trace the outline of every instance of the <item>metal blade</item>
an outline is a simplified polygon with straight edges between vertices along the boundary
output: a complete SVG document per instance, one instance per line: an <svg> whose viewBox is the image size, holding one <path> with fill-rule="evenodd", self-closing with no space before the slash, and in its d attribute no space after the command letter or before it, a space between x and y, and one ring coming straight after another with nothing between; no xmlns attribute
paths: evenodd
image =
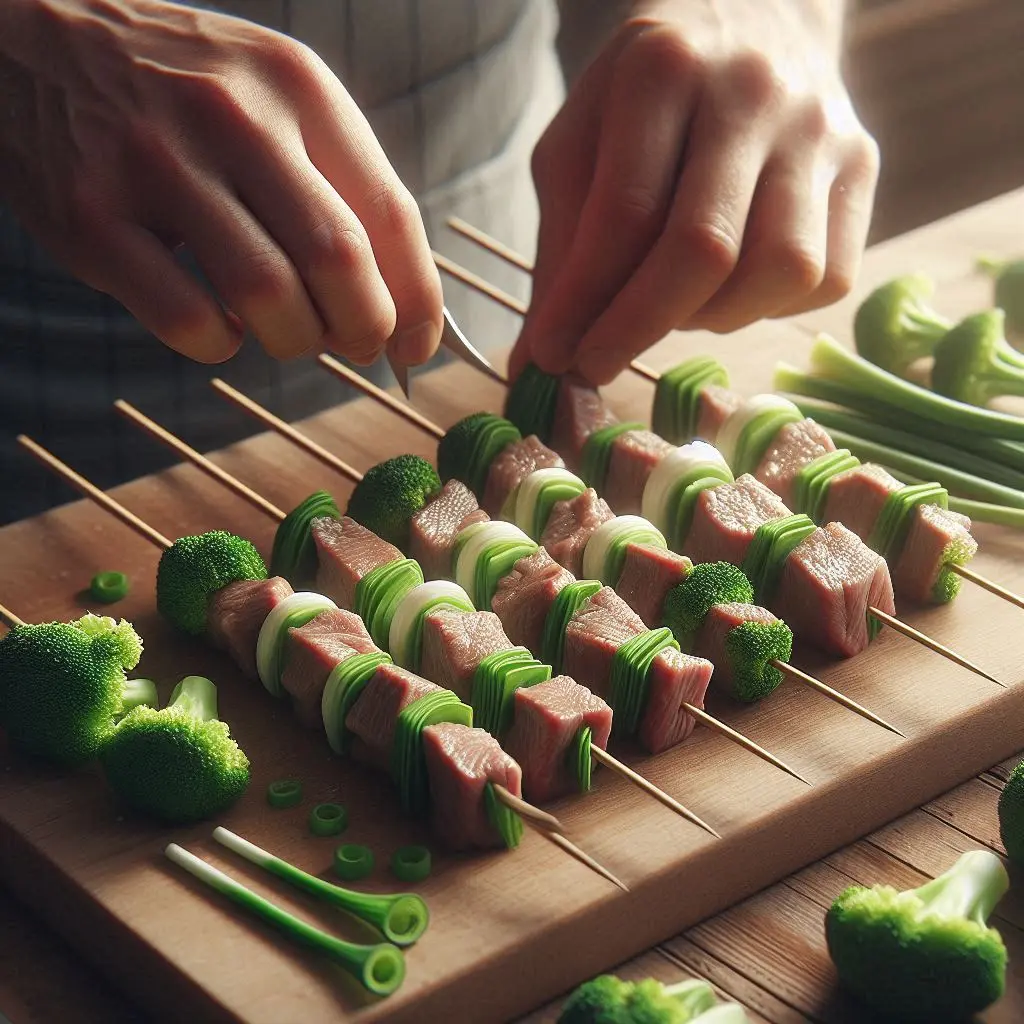
<svg viewBox="0 0 1024 1024"><path fill-rule="evenodd" d="M444 324L441 340L441 344L464 361L500 383L507 383L504 378L491 364L468 340L457 325L446 306L443 310Z"/></svg>
<svg viewBox="0 0 1024 1024"><path fill-rule="evenodd" d="M409 400L410 396L409 385L409 374L408 367L404 365L396 363L392 358L391 354L387 352L386 356L390 367L399 384L405 398Z"/></svg>

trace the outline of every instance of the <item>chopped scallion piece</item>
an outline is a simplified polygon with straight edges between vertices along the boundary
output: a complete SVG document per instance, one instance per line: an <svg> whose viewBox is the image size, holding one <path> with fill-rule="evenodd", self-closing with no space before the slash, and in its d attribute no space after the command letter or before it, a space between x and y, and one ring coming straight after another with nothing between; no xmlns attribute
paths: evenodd
<svg viewBox="0 0 1024 1024"><path fill-rule="evenodd" d="M89 589L91 597L98 602L106 604L118 602L126 597L130 588L129 578L123 573L116 571L99 572L92 578Z"/></svg>

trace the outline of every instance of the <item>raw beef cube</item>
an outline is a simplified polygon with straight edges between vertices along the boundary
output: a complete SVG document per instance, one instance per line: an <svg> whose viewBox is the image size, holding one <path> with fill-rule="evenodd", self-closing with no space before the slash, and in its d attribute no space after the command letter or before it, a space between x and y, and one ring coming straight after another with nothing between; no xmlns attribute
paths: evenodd
<svg viewBox="0 0 1024 1024"><path fill-rule="evenodd" d="M533 653L541 649L545 622L552 605L561 589L574 581L573 575L552 559L542 546L533 554L519 560L511 572L500 581L491 607L498 616L507 635L513 644L525 647Z"/></svg>
<svg viewBox="0 0 1024 1024"><path fill-rule="evenodd" d="M643 492L648 478L655 467L674 446L649 430L630 430L621 434L612 443L603 495L612 509L619 515L640 514Z"/></svg>
<svg viewBox="0 0 1024 1024"><path fill-rule="evenodd" d="M506 446L489 467L484 494L483 507L493 517L499 516L505 500L520 483L535 470L547 468L564 468L565 464L561 456L546 446L534 434Z"/></svg>
<svg viewBox="0 0 1024 1024"><path fill-rule="evenodd" d="M208 636L215 646L227 651L246 676L253 679L258 678L255 656L259 632L267 616L278 604L293 593L291 585L280 576L268 579L251 581L247 580L234 582L222 588L211 597L208 608Z"/></svg>
<svg viewBox="0 0 1024 1024"><path fill-rule="evenodd" d="M398 549L347 516L340 519L327 517L314 520L311 528L318 554L317 590L330 598L341 607L349 609L354 608L356 587L361 579L380 566L388 564L403 557Z"/></svg>
<svg viewBox="0 0 1024 1024"><path fill-rule="evenodd" d="M425 616L423 627L423 643L420 668L423 675L440 685L455 692L464 702L471 703L474 674L480 662L489 655L512 647L497 615L491 612L466 613L442 608Z"/></svg>
<svg viewBox="0 0 1024 1024"><path fill-rule="evenodd" d="M654 546L632 543L627 546L623 570L615 589L648 628L657 628L663 625L662 612L665 600L670 590L685 579L693 565L689 558Z"/></svg>
<svg viewBox="0 0 1024 1024"><path fill-rule="evenodd" d="M589 488L574 499L555 502L541 538L541 544L554 560L577 576L582 573L583 555L587 543L594 532L605 522L615 517L612 510L593 488Z"/></svg>
<svg viewBox="0 0 1024 1024"><path fill-rule="evenodd" d="M418 561L427 580L450 578L452 573L451 554L456 536L470 525L488 520L488 514L480 509L472 491L458 480L453 479L446 482L440 492L412 517L410 524L410 557Z"/></svg>

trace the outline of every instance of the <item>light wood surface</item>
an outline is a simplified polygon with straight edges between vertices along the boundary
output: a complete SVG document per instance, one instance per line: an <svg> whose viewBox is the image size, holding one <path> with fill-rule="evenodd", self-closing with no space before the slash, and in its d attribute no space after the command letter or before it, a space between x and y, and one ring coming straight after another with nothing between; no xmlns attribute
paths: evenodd
<svg viewBox="0 0 1024 1024"><path fill-rule="evenodd" d="M941 794L1024 746L1022 673L1017 647L1022 612L978 588L968 588L952 607L907 613L908 619L1012 685L1004 691L889 632L859 658L830 666L798 647L795 660L904 730L903 740L801 686L785 686L757 707L736 707L712 698L709 709L786 760L814 783L809 788L703 729L680 749L653 758L618 750L629 763L692 808L724 835L718 841L600 770L594 793L551 805L572 838L632 887L625 895L535 835L513 854L437 858L434 875L421 887L433 913L431 929L408 956L409 977L401 992L382 1003L363 1004L339 975L243 919L162 862L159 850L172 838L286 905L344 932L344 922L259 877L211 843L209 826L170 831L120 818L94 772L48 773L8 759L0 779L0 866L10 886L153 1013L213 1020L506 1020L701 920L680 947L688 964L709 956L722 979L744 974L766 1000L753 1006L768 1020L785 1020L776 1002L813 1017L828 976L819 926L830 885L848 871L827 861L709 921L709 916ZM333 843L308 837L303 818L312 802L335 798L351 808L350 840L373 845L380 865L370 884L387 888L386 856L397 844L428 839L423 827L400 819L388 780L331 757L321 735L305 732L259 688L243 682L225 657L171 635L153 608L157 549L100 510L84 502L0 530L0 599L25 620L64 618L83 611L77 594L98 569L126 570L136 585L117 611L133 620L147 640L141 671L158 679L163 695L185 673L205 673L219 682L222 712L254 762L253 786L223 824L310 870L325 870ZM933 269L943 283L943 306L953 315L988 302L988 282L968 277L975 250L1013 252L1024 209L1024 194L1017 194L882 249L883 276L913 269ZM189 465L117 489L116 496L156 530L171 536L219 527L245 534L268 552L274 523ZM696 351L716 351L743 390L767 388L776 358L802 363L810 338L808 316L797 325L765 323L725 339L703 334L665 342L647 358L660 368ZM261 435L213 457L280 508L289 508L316 487L328 487L344 500L349 486L281 438ZM302 424L315 440L360 470L402 450L432 455L434 441L365 400ZM456 366L415 379L416 404L444 426L476 408L500 408L500 388L464 367ZM1017 591L1024 587L1020 536L985 527L976 569ZM922 842L896 829L883 852L925 874L947 867L951 847L938 842L928 863L918 857ZM270 779L301 776L308 795L304 808L271 811L262 795ZM649 413L651 385L625 376L608 391L614 406L635 418ZM833 329L843 337L850 314Z"/></svg>

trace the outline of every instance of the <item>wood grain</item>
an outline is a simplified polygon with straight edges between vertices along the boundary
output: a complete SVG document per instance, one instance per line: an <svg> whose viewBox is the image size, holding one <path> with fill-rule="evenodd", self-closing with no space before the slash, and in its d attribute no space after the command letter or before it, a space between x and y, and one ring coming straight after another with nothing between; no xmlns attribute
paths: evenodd
<svg viewBox="0 0 1024 1024"><path fill-rule="evenodd" d="M49 774L7 757L0 781L0 866L9 884L151 1011L179 1020L191 1014L206 1020L506 1020L699 921L686 946L767 994L757 1010L767 1020L783 1018L778 1002L812 1019L854 1020L831 996L832 975L821 944L821 903L793 887L758 890L932 799L1024 746L1022 673L1015 645L1022 614L984 591L967 589L953 606L906 613L909 620L1014 685L1004 691L890 633L857 659L832 665L799 648L797 662L882 715L908 734L903 740L801 686L785 686L757 707L737 707L713 697L708 709L791 763L814 784L809 788L701 728L684 747L652 758L624 749L618 755L723 832L718 841L601 771L593 794L552 804L571 838L631 885L624 895L537 836L528 835L517 853L437 858L434 875L421 887L434 915L429 932L408 957L408 982L385 1003L364 1004L338 974L222 905L161 862L160 849L173 838L297 912L345 932L345 923L238 863L209 840L210 826L170 831L120 817L95 773ZM134 621L147 639L142 671L158 680L163 694L185 673L209 674L221 687L222 711L255 764L253 786L222 823L312 871L326 870L332 845L307 836L303 809L272 811L262 795L271 778L302 777L310 800L341 799L351 810L350 840L372 844L382 865L395 845L428 839L422 826L400 819L388 780L331 757L322 736L304 732L270 696L242 680L224 657L172 634L155 613L152 588L158 551L93 505L78 502L0 531L0 598L25 619L65 618L83 611L76 594L100 568L128 571L134 590L117 610ZM274 523L189 465L115 489L116 497L157 530L172 536L219 526L243 533L268 552ZM313 489L326 486L344 500L349 486L279 437L261 435L217 454L216 461L282 508L290 508ZM435 441L364 400L300 424L317 442L360 469L400 451L432 455ZM691 352L712 349L725 359L742 391L766 388L777 357L802 362L809 336L800 326L771 322L724 340L706 335L669 339L649 357L662 367ZM959 805L939 802L910 816L920 835L912 844L892 825L874 844L921 873L943 871L957 846L976 841L939 818L944 813L978 834L991 834ZM500 408L501 389L461 365L417 378L414 393L422 411L446 425L479 407ZM1019 537L990 527L982 531L978 570L1017 590L1024 586ZM985 235L970 219L954 221L916 250L922 263L952 266L966 236ZM647 417L652 391L644 381L623 378L609 390L613 404L634 417ZM1024 194L977 214L983 223L1021 223ZM846 875L832 864L816 876L821 898ZM994 231L985 248L1006 248L1008 235ZM369 884L386 889L390 879L380 868Z"/></svg>

